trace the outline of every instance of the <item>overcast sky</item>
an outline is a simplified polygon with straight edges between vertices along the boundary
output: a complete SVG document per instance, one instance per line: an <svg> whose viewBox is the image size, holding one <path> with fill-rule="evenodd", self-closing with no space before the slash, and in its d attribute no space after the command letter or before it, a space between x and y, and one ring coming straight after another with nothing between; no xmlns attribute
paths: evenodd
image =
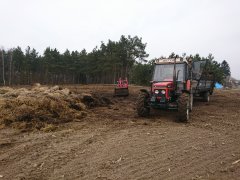
<svg viewBox="0 0 240 180"><path fill-rule="evenodd" d="M24 49L28 46L34 48L42 54L44 49L49 46L58 49L61 53L67 48L70 50L81 50L84 48L89 52L102 41L107 42L108 39L115 40L119 40L121 35L129 35L142 37L143 41L147 43L147 52L150 54L149 59L162 56L166 56L173 52L180 54L184 53L191 54L198 53L203 56L207 56L211 52L216 60L220 62L225 59L229 62L232 72L233 77L240 79L240 0L0 0L0 47L9 48L19 46Z"/></svg>

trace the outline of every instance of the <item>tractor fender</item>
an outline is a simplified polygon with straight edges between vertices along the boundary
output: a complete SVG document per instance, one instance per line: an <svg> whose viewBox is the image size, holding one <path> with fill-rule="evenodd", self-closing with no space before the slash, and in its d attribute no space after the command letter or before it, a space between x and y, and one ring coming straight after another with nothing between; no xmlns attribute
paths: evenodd
<svg viewBox="0 0 240 180"><path fill-rule="evenodd" d="M148 90L144 89L140 89L141 92L146 93L149 97L150 95L150 94Z"/></svg>

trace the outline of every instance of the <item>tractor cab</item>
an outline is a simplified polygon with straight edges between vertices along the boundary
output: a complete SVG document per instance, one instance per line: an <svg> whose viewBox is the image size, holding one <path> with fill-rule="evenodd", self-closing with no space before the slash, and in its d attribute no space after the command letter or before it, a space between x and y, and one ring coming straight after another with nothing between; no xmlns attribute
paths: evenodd
<svg viewBox="0 0 240 180"><path fill-rule="evenodd" d="M173 58L175 59L160 59L155 62L155 66L153 76L151 88L151 92L152 96L150 101L152 106L158 108L173 108L173 109L177 108L176 99L179 91L180 94L181 92L184 88L187 77L187 62L182 59L178 58L177 59Z"/></svg>
<svg viewBox="0 0 240 180"><path fill-rule="evenodd" d="M176 65L172 64L156 64L155 67L153 77L153 81L156 82L172 82L174 77L174 66L176 66L176 70L178 77L177 81L183 81L185 77L185 73L186 63L176 63Z"/></svg>

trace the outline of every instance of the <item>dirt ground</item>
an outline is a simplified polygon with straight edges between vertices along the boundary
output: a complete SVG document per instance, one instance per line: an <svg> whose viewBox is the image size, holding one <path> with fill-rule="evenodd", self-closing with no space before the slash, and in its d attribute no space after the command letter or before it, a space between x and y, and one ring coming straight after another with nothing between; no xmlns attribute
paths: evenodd
<svg viewBox="0 0 240 180"><path fill-rule="evenodd" d="M114 103L105 107L95 107L88 110L88 115L83 119L61 124L54 132L45 132L37 130L27 132L23 132L17 129L4 127L0 129L0 179L240 179L240 90L217 90L211 97L210 103L202 102L199 100L194 100L194 109L191 115L191 119L189 123L180 123L176 121L176 112L172 111L152 111L150 117L146 118L140 118L136 115L135 104L138 92L141 87L130 87L130 97L112 97L113 90L113 86L84 85L86 86L68 86L73 92L80 93L84 92L91 93L92 91L110 99Z"/></svg>

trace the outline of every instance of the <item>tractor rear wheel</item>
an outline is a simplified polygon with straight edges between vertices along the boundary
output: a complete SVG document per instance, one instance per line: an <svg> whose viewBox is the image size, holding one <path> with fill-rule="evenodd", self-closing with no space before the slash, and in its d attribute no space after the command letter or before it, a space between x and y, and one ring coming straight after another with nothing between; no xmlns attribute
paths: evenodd
<svg viewBox="0 0 240 180"><path fill-rule="evenodd" d="M203 101L205 102L209 102L210 100L210 93L208 91L204 93L203 96Z"/></svg>
<svg viewBox="0 0 240 180"><path fill-rule="evenodd" d="M178 99L178 112L179 120L182 122L187 122L189 119L190 99L190 95L186 93L184 93L180 95Z"/></svg>
<svg viewBox="0 0 240 180"><path fill-rule="evenodd" d="M144 117L148 116L150 113L150 108L148 106L148 101L147 103L148 98L148 94L143 92L140 92L138 97L136 105L137 105L137 112L139 116Z"/></svg>

